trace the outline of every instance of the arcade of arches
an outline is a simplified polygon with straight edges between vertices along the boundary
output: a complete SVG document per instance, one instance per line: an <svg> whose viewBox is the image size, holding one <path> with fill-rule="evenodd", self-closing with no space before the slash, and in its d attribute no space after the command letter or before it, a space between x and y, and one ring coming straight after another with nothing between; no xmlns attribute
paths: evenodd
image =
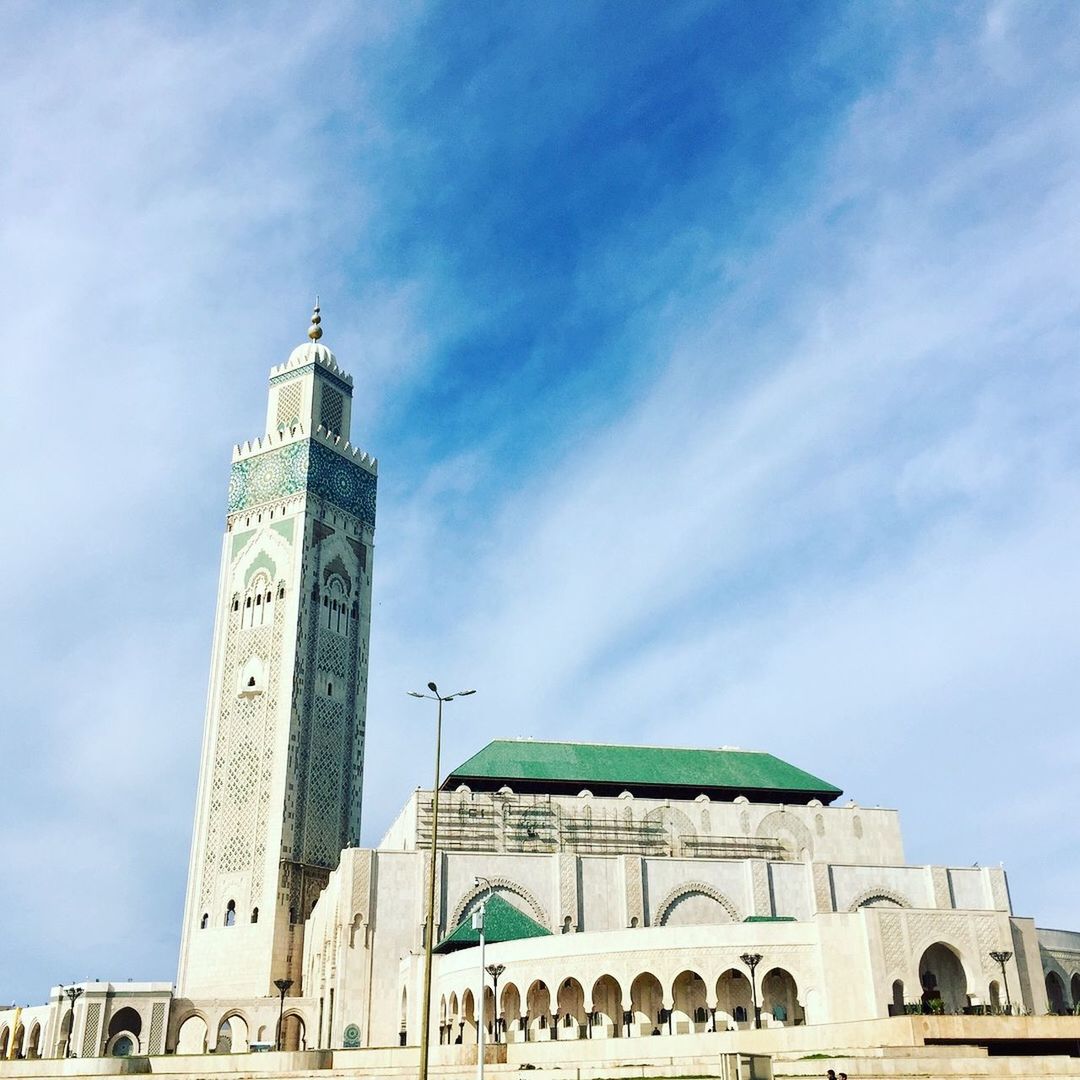
<svg viewBox="0 0 1080 1080"><path fill-rule="evenodd" d="M514 1042L656 1036L724 1031L753 1025L753 992L747 972L732 968L711 979L692 969L685 969L669 982L648 971L622 982L610 973L584 981L570 974L550 982L536 978L523 988L511 979L500 985L497 1022L492 988L486 990L485 1024L486 1038ZM806 1017L794 976L782 967L771 967L757 977L762 1027L804 1024ZM442 995L439 1004L439 1041L445 1044L466 1043L477 1039L477 1014L474 990L470 987Z"/></svg>

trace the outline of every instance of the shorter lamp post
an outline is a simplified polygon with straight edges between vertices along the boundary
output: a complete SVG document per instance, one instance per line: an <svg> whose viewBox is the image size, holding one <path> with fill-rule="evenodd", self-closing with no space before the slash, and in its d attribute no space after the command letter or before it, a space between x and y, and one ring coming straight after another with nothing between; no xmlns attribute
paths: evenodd
<svg viewBox="0 0 1080 1080"><path fill-rule="evenodd" d="M1008 985L1006 967L1006 963L1011 959L1013 954L1009 951L995 950L989 953L990 958L1000 965L1002 973L1005 993L1007 1010L1011 1016L1011 1000Z"/></svg>
<svg viewBox="0 0 1080 1080"><path fill-rule="evenodd" d="M75 1021L75 1004L77 1000L84 992L84 988L73 985L65 988L61 985L61 998L66 995L70 1001L71 1021L67 1033L65 1048L65 1058L72 1056L71 1045L72 1034Z"/></svg>
<svg viewBox="0 0 1080 1080"><path fill-rule="evenodd" d="M499 1042L499 1011L497 990L499 978L505 970L505 965L501 964L490 964L486 968L487 973L493 978L493 994L495 1003L493 1027L495 1044Z"/></svg>
<svg viewBox="0 0 1080 1080"><path fill-rule="evenodd" d="M293 980L289 979L277 979L273 981L280 994L280 1000L279 1019L277 1027L277 1032L276 1049L281 1052L282 1046L283 1024L284 999L287 992L293 984Z"/></svg>
<svg viewBox="0 0 1080 1080"><path fill-rule="evenodd" d="M751 973L752 993L752 1000L753 1004L755 1029L760 1029L760 1010L757 999L756 976L755 974L756 968L763 958L761 954L753 953L747 953L740 956L741 961L749 967Z"/></svg>

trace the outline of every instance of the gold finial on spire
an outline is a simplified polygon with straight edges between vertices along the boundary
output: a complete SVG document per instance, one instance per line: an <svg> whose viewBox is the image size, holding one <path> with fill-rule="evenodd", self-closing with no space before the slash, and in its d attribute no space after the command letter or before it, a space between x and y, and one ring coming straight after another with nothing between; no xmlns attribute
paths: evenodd
<svg viewBox="0 0 1080 1080"><path fill-rule="evenodd" d="M321 319L319 300L317 295L311 321L311 325L308 331L308 336L313 342L317 342L322 336L323 332L320 325Z"/></svg>

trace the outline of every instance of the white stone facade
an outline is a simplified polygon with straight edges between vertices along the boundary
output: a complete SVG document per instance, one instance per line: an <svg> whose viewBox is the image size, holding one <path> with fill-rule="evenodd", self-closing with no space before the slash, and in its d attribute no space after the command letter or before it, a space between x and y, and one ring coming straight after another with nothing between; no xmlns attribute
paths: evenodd
<svg viewBox="0 0 1080 1080"><path fill-rule="evenodd" d="M376 462L348 444L352 383L326 347L314 341L295 350L285 364L271 371L266 437L235 449L222 554L209 690L177 988L181 998L251 998L275 994L274 979L291 979L298 988L304 924L343 847L357 842L360 825L370 615Z"/></svg>
<svg viewBox="0 0 1080 1080"><path fill-rule="evenodd" d="M440 795L440 852L437 877L437 938L450 933L483 898L486 878L500 895L551 931L552 936L488 946L489 962L502 964L498 1010L509 1041L551 1039L552 1017L559 1016L559 1037L619 1037L712 1030L747 1023L751 988L740 954L755 951L764 957L757 977L766 1024L857 1021L920 1005L925 974L932 970L950 1010L1004 1005L1000 971L988 957L992 948L1013 951L1007 969L1013 1000L1037 1012L1046 1009L1034 925L1012 916L1002 869L905 866L896 811L856 807L633 799L475 793L468 790ZM345 1027L358 1026L365 1046L416 1041L419 1022L430 792L415 793L377 850L347 850L308 922L303 969L305 996L323 1004L319 1046L341 1046ZM435 957L432 1041L476 1038L477 949ZM533 812L538 802L548 807L560 830L537 838L553 851L508 851L511 816ZM597 854L566 849L565 836L582 846L597 846L579 826L585 821L620 820L623 845L651 850ZM752 846L755 857L736 857L740 842Z"/></svg>

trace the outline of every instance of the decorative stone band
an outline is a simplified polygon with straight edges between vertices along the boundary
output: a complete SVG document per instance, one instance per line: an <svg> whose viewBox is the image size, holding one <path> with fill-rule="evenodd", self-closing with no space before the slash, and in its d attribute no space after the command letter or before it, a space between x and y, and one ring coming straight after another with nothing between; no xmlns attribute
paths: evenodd
<svg viewBox="0 0 1080 1080"><path fill-rule="evenodd" d="M228 510L231 515L308 490L373 527L375 523L377 479L373 472L314 438L289 441L273 450L234 461L229 486Z"/></svg>
<svg viewBox="0 0 1080 1080"><path fill-rule="evenodd" d="M351 396L353 388L352 378L335 367L320 364L324 378L339 389ZM269 385L274 386L284 382L299 378L315 368L317 364L313 362L294 368L284 368L270 378Z"/></svg>

